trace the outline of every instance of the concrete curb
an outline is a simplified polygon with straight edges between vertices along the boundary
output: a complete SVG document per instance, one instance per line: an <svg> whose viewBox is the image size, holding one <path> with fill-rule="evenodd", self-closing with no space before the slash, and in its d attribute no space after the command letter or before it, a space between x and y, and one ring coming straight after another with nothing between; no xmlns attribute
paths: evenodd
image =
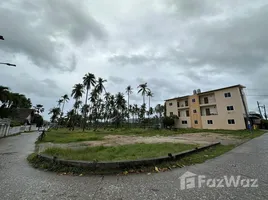
<svg viewBox="0 0 268 200"><path fill-rule="evenodd" d="M71 160L58 159L57 157L54 157L42 154L38 154L39 158L45 161L63 165L65 166L78 167L85 168L90 170L94 170L98 169L102 170L113 169L122 169L139 167L144 166L153 166L164 162L177 160L191 154L202 151L209 148L220 144L220 142L216 142L218 143L214 143L201 147L190 150L185 151L175 154L169 156L165 156L156 158L144 159L135 160L119 161L94 162L87 161Z"/></svg>

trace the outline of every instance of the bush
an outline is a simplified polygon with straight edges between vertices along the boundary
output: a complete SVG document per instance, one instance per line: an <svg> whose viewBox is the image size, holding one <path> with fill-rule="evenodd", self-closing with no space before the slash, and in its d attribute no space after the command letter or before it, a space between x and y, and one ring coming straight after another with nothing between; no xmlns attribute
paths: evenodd
<svg viewBox="0 0 268 200"><path fill-rule="evenodd" d="M10 124L10 127L20 126L24 124L18 121L12 120Z"/></svg>
<svg viewBox="0 0 268 200"><path fill-rule="evenodd" d="M171 117L164 117L163 119L163 123L165 128L174 126L175 124L175 120Z"/></svg>
<svg viewBox="0 0 268 200"><path fill-rule="evenodd" d="M265 129L268 129L268 120L262 120L261 123L261 127Z"/></svg>

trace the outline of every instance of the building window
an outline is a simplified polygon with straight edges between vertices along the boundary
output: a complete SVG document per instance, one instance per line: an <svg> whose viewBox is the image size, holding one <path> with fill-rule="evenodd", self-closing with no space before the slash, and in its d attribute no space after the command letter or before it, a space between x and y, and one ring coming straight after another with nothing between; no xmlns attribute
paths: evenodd
<svg viewBox="0 0 268 200"><path fill-rule="evenodd" d="M183 124L187 124L187 120L183 120L182 123Z"/></svg>
<svg viewBox="0 0 268 200"><path fill-rule="evenodd" d="M185 106L188 106L188 101L189 100L185 101Z"/></svg>
<svg viewBox="0 0 268 200"><path fill-rule="evenodd" d="M170 116L173 116L173 112L170 112Z"/></svg>
<svg viewBox="0 0 268 200"><path fill-rule="evenodd" d="M227 106L227 110L229 111L234 110L234 107L232 106Z"/></svg>
<svg viewBox="0 0 268 200"><path fill-rule="evenodd" d="M207 124L213 124L213 120L207 120Z"/></svg>
<svg viewBox="0 0 268 200"><path fill-rule="evenodd" d="M198 124L198 120L195 120L194 123L197 124Z"/></svg>
<svg viewBox="0 0 268 200"><path fill-rule="evenodd" d="M210 116L211 115L210 110L209 108L206 108L206 116Z"/></svg>
<svg viewBox="0 0 268 200"><path fill-rule="evenodd" d="M180 111L178 111L178 117L182 116L180 115Z"/></svg>
<svg viewBox="0 0 268 200"><path fill-rule="evenodd" d="M204 103L206 104L210 103L208 101L208 97L204 97Z"/></svg>
<svg viewBox="0 0 268 200"><path fill-rule="evenodd" d="M231 93L229 91L228 93L224 93L225 98L227 98L231 97Z"/></svg>
<svg viewBox="0 0 268 200"><path fill-rule="evenodd" d="M193 113L197 113L197 111L195 110L193 110Z"/></svg>
<svg viewBox="0 0 268 200"><path fill-rule="evenodd" d="M235 124L235 120L233 119L228 119L228 124Z"/></svg>
<svg viewBox="0 0 268 200"><path fill-rule="evenodd" d="M193 104L195 101L195 99L192 99Z"/></svg>
<svg viewBox="0 0 268 200"><path fill-rule="evenodd" d="M177 103L177 107L180 107L180 105L178 101Z"/></svg>
<svg viewBox="0 0 268 200"><path fill-rule="evenodd" d="M169 106L172 106L172 103L169 103Z"/></svg>
<svg viewBox="0 0 268 200"><path fill-rule="evenodd" d="M186 117L189 117L189 110L186 110Z"/></svg>

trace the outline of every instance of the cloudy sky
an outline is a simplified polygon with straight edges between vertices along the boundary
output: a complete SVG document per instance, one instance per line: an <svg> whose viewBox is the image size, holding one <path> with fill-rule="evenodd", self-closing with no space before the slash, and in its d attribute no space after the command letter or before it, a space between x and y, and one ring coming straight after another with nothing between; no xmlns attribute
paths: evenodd
<svg viewBox="0 0 268 200"><path fill-rule="evenodd" d="M5 36L5 41L0 41L0 62L9 62L17 64L17 69L1 65L0 84L10 87L14 91L23 93L32 99L33 104L44 104L46 111L43 116L48 119L47 111L52 107L57 105L56 101L65 93L70 94L73 85L82 81L83 75L88 72L94 73L98 77L102 77L108 80L106 87L110 93L124 92L127 85L131 85L135 90L131 101L141 104L142 100L141 96L136 94L137 85L144 82L148 83L154 94L153 104L162 103L164 99L184 95L191 94L193 89L199 88L203 91L238 84L245 84L250 110L256 110L256 100L268 106L268 41L267 37L268 25L268 4L267 0L167 0L64 0L9 0L0 2L0 35ZM65 108L71 108L72 101Z"/></svg>

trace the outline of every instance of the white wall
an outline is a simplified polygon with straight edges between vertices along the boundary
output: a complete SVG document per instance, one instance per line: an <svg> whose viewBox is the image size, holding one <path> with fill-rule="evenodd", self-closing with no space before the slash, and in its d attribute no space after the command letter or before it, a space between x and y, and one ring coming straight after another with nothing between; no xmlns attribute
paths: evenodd
<svg viewBox="0 0 268 200"><path fill-rule="evenodd" d="M3 137L11 136L17 134L25 132L34 131L38 130L39 129L35 126L37 125L27 126L20 126L12 127L5 125L0 125L0 138Z"/></svg>

